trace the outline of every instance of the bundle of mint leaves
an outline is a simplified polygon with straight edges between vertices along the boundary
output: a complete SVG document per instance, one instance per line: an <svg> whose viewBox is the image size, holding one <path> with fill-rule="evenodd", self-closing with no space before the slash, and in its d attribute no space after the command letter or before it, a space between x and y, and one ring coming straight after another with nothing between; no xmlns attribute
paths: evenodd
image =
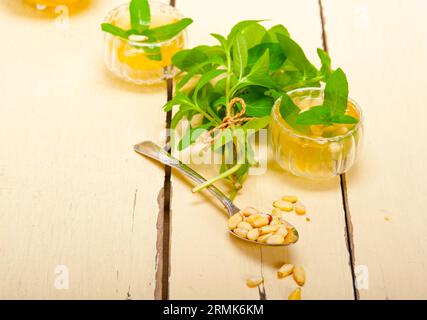
<svg viewBox="0 0 427 320"><path fill-rule="evenodd" d="M226 115L226 108L232 99L238 97L244 100L246 104L245 117L252 117L238 129L243 130L259 130L268 126L273 105L277 99L281 97L280 113L289 125L297 130L302 131L310 125L355 124L358 120L346 114L348 97L348 85L346 76L341 69L333 70L331 66L331 57L322 49L317 50L321 63L320 71L309 61L301 47L292 39L287 29L282 25L277 25L267 30L259 21L249 20L236 24L227 37L217 34L211 34L220 44L212 46L203 45L177 53L173 58L173 64L181 71L174 98L164 106L165 111L172 111L175 106L179 107L172 120L171 129L175 129L182 119L190 120L191 125L180 141L172 141L178 149L182 150L195 143L202 133L216 128L222 124ZM253 147L249 143L231 135L233 139L214 139L211 146L214 151L226 153L225 145L233 145L236 150L246 150L245 161L238 163L235 151L233 162L221 165L220 174L202 187L222 179L228 179L231 183L232 189L230 197L234 198L247 177L250 167L256 164L251 151ZM326 84L323 104L302 112L287 95L290 90L306 87L320 87L322 83ZM237 128L230 127L215 133L225 136L224 131L232 131ZM203 119L196 122L192 121L196 116Z"/></svg>
<svg viewBox="0 0 427 320"><path fill-rule="evenodd" d="M110 33L125 40L129 40L131 36L141 36L142 40L141 43L153 44L153 43L170 40L179 34L193 22L193 20L189 18L185 18L173 23L154 28L150 27L152 20L150 5L148 0L132 0L129 6L131 29L125 30L111 23L104 23L100 26L104 32ZM157 46L152 48L145 48L146 52L148 49L151 53L147 56L151 59L161 61L162 59L161 49Z"/></svg>

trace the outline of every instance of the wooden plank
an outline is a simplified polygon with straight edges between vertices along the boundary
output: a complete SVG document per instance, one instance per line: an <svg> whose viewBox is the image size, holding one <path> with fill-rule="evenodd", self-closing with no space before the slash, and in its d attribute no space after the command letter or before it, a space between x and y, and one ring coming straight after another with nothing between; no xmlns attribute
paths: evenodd
<svg viewBox="0 0 427 320"><path fill-rule="evenodd" d="M305 266L309 280L303 290L303 297L307 299L353 298L353 292L349 260L344 234L345 228L339 179L335 179L325 185L318 185L291 177L278 170L276 166L271 163L268 172L263 175L250 177L236 203L241 206L250 205L269 210L272 202L285 194L298 194L309 208L310 223L303 218L290 215L290 219L300 231L301 239L297 246L288 249L264 248L247 244L228 235L226 231L226 216L215 200L206 195L192 195L190 190L191 184L180 176L174 174L173 181L172 212L172 246L170 289L171 299L260 299L259 290L247 288L245 284L246 277L263 275L265 279L265 290L267 299L287 299L288 295L296 286L291 279L277 280L276 273L279 266L286 261ZM261 6L258 2L242 1L199 1L179 0L176 6L187 15L196 19L188 34L192 46L204 43L215 43L208 35L212 32L225 34L237 22L244 19L272 19L266 24L280 23L285 24L296 39L301 42L312 60L316 62L315 49L322 46L321 27L318 2L314 0L297 1L264 1ZM196 166L204 175L211 176L215 171Z"/></svg>
<svg viewBox="0 0 427 320"><path fill-rule="evenodd" d="M157 199L164 182L164 169L134 154L132 145L145 139L153 139L162 143L160 133L164 127L165 115L161 108L166 99L165 86L148 90L129 85L111 76L103 65L102 36L99 26L105 13L123 1L117 0L92 1L89 5L70 17L68 28L55 28L54 16L45 16L14 0L0 3L0 27L14 32L4 32L0 58L2 62L0 84L1 99L0 118L0 298L49 299L150 299L154 298L156 247L156 221L159 210ZM55 286L67 272L60 265L66 266L69 273L69 290L58 290Z"/></svg>
<svg viewBox="0 0 427 320"><path fill-rule="evenodd" d="M426 19L427 3L423 1L410 1L324 0L326 27L330 50L336 66L342 66L349 75L351 94L361 105L365 114L366 135L364 151L358 164L348 176L348 195L352 220L356 263L363 272L358 278L365 285L359 289L361 299L427 299L427 235L425 231L427 220L424 202L427 196L425 164L427 160L425 149L426 131L422 129L427 115L425 104L425 82L422 77L427 71ZM369 279L362 275L369 273Z"/></svg>

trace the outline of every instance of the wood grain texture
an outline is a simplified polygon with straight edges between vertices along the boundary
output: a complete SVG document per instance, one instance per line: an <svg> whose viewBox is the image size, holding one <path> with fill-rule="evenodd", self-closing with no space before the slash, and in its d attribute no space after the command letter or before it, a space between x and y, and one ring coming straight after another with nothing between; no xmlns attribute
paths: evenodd
<svg viewBox="0 0 427 320"><path fill-rule="evenodd" d="M351 94L361 105L365 114L366 133L364 151L358 164L347 177L349 203L354 230L355 256L357 265L366 266L369 273L369 287L358 288L362 299L427 299L427 227L426 209L424 203L427 196L425 164L427 160L425 149L427 135L423 125L427 115L424 75L427 71L427 33L426 24L427 2L412 0L408 1L324 0L326 27L330 50L335 66L342 66L349 76ZM363 273L358 279L363 282Z"/></svg>
<svg viewBox="0 0 427 320"><path fill-rule="evenodd" d="M146 139L163 142L160 133L164 127L165 115L161 108L166 99L166 89L162 87L146 90L126 84L112 77L103 65L102 36L99 25L106 13L123 1L117 0L93 1L70 17L68 29L55 28L54 17L41 14L15 0L0 2L0 28L14 32L4 32L0 52L1 67L0 145L0 298L49 299L133 299L154 297L156 254L156 221L159 210L157 197L164 183L164 169L134 154L132 145ZM63 264L69 269L69 290L57 290L54 285L57 275L54 268Z"/></svg>
<svg viewBox="0 0 427 320"><path fill-rule="evenodd" d="M262 175L249 177L242 193L235 202L241 206L251 205L266 210L270 210L272 202L286 194L297 194L307 206L311 222L306 222L304 218L290 214L289 219L300 231L301 239L297 245L288 249L264 248L247 244L230 236L226 230L226 215L215 200L206 195L192 195L190 189L191 184L176 174L173 178L172 217L172 245L170 291L171 299L258 299L263 296L257 290L246 288L245 281L248 277L262 275L265 280L265 293L267 299L287 299L288 295L296 286L292 279L278 280L276 276L277 269L285 262L304 266L307 272L307 283L303 290L303 299L353 299L353 292L349 260L345 239L345 227L339 179L335 179L325 184L315 184L288 176L278 169L274 164L270 163L268 172ZM316 48L322 46L322 35L318 1L265 1L260 6L258 2L242 1L201 1L179 0L176 6L186 14L194 18L195 22L189 31L190 46L206 43L216 43L208 35L212 32L226 34L235 22L245 19L272 19L266 24L281 23L287 26L294 38L301 42L309 57L316 62ZM207 176L214 174L213 170L207 171L206 168L196 167Z"/></svg>

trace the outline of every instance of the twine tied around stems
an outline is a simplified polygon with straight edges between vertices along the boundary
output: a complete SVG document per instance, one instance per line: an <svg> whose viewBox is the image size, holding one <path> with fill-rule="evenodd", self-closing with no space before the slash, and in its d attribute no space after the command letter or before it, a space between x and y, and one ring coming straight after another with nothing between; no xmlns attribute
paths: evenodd
<svg viewBox="0 0 427 320"><path fill-rule="evenodd" d="M221 124L209 131L206 135L206 143L214 142L220 135L213 135L218 131L223 130L228 128L232 126L241 126L243 123L253 119L252 117L243 117L246 112L246 103L242 98L236 97L231 100L226 109L226 116ZM232 113L232 109L237 103L241 103L242 108L240 112L234 115Z"/></svg>

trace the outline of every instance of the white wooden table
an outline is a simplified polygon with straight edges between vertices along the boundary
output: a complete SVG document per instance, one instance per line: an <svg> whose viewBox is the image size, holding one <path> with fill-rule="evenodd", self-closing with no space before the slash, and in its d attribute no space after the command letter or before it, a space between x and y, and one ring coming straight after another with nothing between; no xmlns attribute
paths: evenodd
<svg viewBox="0 0 427 320"><path fill-rule="evenodd" d="M3 31L0 50L0 299L264 299L258 290L246 288L245 278L261 274L265 279L264 291L266 299L286 299L295 286L291 279L276 280L277 267L286 262L303 265L307 273L307 283L303 289L303 299L392 299L427 298L427 194L426 151L427 131L422 127L427 115L424 75L427 71L427 2L418 0L299 0L230 1L176 0L176 6L196 22L189 28L189 46L213 42L208 33L227 33L232 25L242 19L271 19L267 24L280 23L286 25L295 39L301 43L311 59L316 62L315 49L326 45L336 66L341 66L349 76L351 94L361 105L365 114L365 141L362 158L347 176L319 185L288 176L271 165L266 175L250 177L236 201L238 205L249 204L263 208L284 194L298 194L308 206L311 223L295 216L291 221L300 231L301 239L297 245L286 249L262 248L244 243L230 237L225 231L225 213L206 195L192 195L189 181L174 173L165 179L165 169L133 153L132 144L148 139L164 144L161 134L166 125L166 115L161 108L167 98L166 84L153 89L144 89L121 82L107 72L102 61L102 37L99 25L105 13L123 0L85 1L83 8L71 13L68 24L58 23L59 16L39 13L15 0L2 0L0 4L0 26ZM202 168L206 176L212 172Z"/></svg>

